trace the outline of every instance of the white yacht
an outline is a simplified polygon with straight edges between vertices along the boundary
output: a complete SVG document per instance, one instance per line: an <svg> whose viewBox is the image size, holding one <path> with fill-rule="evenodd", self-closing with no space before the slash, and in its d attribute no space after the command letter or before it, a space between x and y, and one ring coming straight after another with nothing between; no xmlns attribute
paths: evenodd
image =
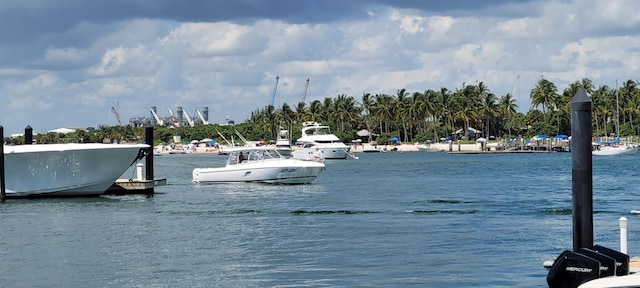
<svg viewBox="0 0 640 288"><path fill-rule="evenodd" d="M220 183L243 182L257 182L275 184L307 184L313 181L325 168L324 163L315 161L308 161L284 157L273 147L266 147L251 147L231 148L227 149L228 157L225 167L207 168L195 168L192 173L193 182L198 183Z"/></svg>
<svg viewBox="0 0 640 288"><path fill-rule="evenodd" d="M353 157L350 152L350 148L351 147L341 142L339 138L330 132L330 126L324 126L316 122L304 122L302 129L301 138L297 139L297 146L292 153L292 158L303 159L312 159L316 148L318 148L322 151L324 159L345 159L349 156Z"/></svg>
<svg viewBox="0 0 640 288"><path fill-rule="evenodd" d="M106 144L89 143L85 144L43 144L4 146L6 190L6 196L10 198L56 196L94 196L103 194L130 166L145 155L141 150L148 150L150 145L142 144Z"/></svg>

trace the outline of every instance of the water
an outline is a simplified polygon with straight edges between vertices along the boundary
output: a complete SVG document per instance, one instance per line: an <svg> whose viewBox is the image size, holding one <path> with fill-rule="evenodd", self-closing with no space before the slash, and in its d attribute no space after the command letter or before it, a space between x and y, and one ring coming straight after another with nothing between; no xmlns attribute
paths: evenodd
<svg viewBox="0 0 640 288"><path fill-rule="evenodd" d="M191 169L223 164L224 157L216 155L167 155L156 158L155 177L167 178L169 185L157 188L153 199L135 196L83 199L10 200L0 207L0 287L470 287L546 287L546 272L541 263L556 258L563 250L572 248L571 153L483 155L454 155L443 153L386 153L382 154L359 154L360 160L329 161L326 169L311 186L278 186L251 184L198 185L191 183ZM593 168L595 243L619 250L618 217L629 217L629 255L640 256L640 244L634 241L640 233L640 219L628 212L639 208L638 156L594 158ZM124 177L134 177L129 170Z"/></svg>

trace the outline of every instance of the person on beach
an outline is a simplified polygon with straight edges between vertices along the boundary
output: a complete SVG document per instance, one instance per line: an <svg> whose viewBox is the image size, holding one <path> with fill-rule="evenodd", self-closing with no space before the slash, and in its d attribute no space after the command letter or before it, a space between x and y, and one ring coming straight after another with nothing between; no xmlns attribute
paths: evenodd
<svg viewBox="0 0 640 288"><path fill-rule="evenodd" d="M316 147L316 149L313 155L314 155L314 159L317 161L321 161L323 159L323 155L322 151L319 150L319 147Z"/></svg>

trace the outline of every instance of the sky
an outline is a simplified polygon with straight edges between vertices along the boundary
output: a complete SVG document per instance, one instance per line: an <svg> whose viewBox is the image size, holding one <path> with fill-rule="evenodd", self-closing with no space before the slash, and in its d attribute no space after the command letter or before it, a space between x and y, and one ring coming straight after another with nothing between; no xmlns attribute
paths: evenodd
<svg viewBox="0 0 640 288"><path fill-rule="evenodd" d="M529 94L542 77L555 83L560 93L570 83L589 77L597 86L640 79L640 1L590 0L459 0L437 1L411 0L228 0L26 0L0 2L0 121L6 135L23 132L27 124L39 133L59 128L82 128L116 124L113 107L124 125L133 117L150 117L150 106L156 106L161 117L180 106L192 117L203 107L209 108L209 123L222 123L229 119L241 124L251 113L270 104L276 89L274 104L279 107L286 103L293 107L302 100L308 79L306 102L346 94L361 102L363 94L395 94L402 87L411 93L444 87L454 91L468 84L483 82L498 97L512 92L522 113L531 109Z"/></svg>

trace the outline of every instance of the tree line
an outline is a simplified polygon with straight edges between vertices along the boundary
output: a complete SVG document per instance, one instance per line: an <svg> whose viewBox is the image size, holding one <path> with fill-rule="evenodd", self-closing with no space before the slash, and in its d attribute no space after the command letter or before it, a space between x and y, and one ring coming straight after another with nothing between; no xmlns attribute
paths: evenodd
<svg viewBox="0 0 640 288"><path fill-rule="evenodd" d="M346 143L358 139L356 131L367 130L373 135L371 139L383 145L392 137L398 137L404 142L438 141L461 129L466 132L471 126L483 132L482 137L511 138L520 137L529 138L535 135L569 135L571 130L570 117L570 103L580 87L592 98L594 136L610 136L619 134L623 136L636 136L640 134L640 89L638 81L629 80L614 88L604 85L596 87L591 80L586 78L572 83L560 92L555 84L547 79L541 78L530 92L531 109L525 113L519 112L515 97L510 93L499 96L495 95L484 82L465 84L453 90L447 88L410 92L403 88L397 90L396 94L377 94L365 93L358 99L351 95L341 94L334 98L330 97L305 103L301 101L294 106L284 103L278 107L270 105L255 109L244 123L233 125L210 125L170 127L158 126L154 128L155 146L160 142L172 142L173 136L178 135L184 140L211 138L220 141L224 137L229 140L239 134L250 140L275 141L280 129L289 129L293 140L299 137L302 123L309 121L318 122L331 127L333 133ZM37 143L86 142L132 142L139 143L144 140L144 128L127 126L104 126L94 130L78 130L74 133L64 134L54 133L40 134L33 136ZM5 138L5 143L20 144L23 138ZM471 135L458 135L464 139Z"/></svg>

